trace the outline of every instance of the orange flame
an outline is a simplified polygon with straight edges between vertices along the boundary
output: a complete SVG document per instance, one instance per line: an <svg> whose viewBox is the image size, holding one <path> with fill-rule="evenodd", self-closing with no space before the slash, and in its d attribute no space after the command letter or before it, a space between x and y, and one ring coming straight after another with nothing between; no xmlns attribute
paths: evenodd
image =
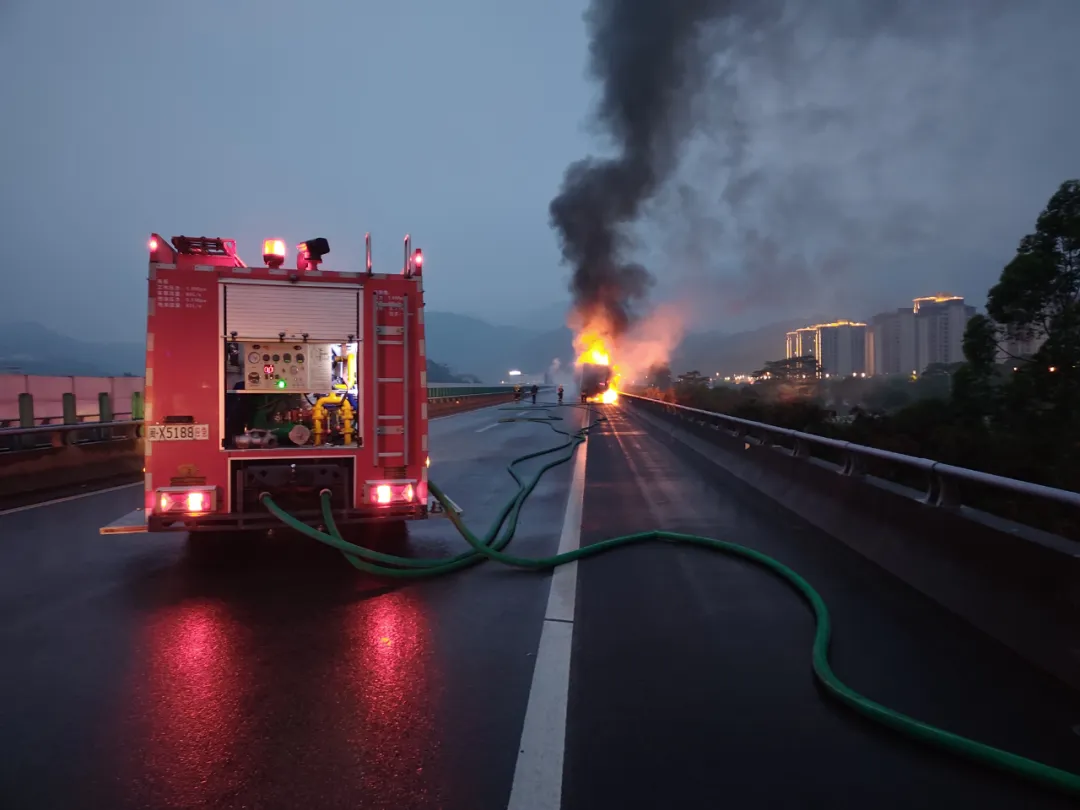
<svg viewBox="0 0 1080 810"><path fill-rule="evenodd" d="M588 343L588 348L580 352L576 360L576 364L592 364L597 365L610 366L610 353L606 348L602 339L598 337L587 336L583 339Z"/></svg>
<svg viewBox="0 0 1080 810"><path fill-rule="evenodd" d="M578 327L574 342L578 353L576 365L588 364L609 366L612 371L608 389L601 394L591 397L589 401L607 404L613 404L618 400L617 385L620 376L618 366L611 363L612 353L608 342L605 338L606 330L603 323L596 323L595 319L583 327L581 323L571 325ZM584 321L580 314L574 313L571 320Z"/></svg>

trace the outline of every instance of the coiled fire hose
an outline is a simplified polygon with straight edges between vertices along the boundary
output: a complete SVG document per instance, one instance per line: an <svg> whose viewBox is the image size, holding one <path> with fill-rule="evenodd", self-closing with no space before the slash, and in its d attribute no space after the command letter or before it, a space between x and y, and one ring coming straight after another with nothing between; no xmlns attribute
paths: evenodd
<svg viewBox="0 0 1080 810"><path fill-rule="evenodd" d="M309 526L283 511L267 493L260 498L268 510L290 528L341 551L353 566L376 576L407 579L444 575L487 560L525 569L545 570L636 543L663 541L704 547L753 562L788 583L810 605L816 621L811 653L813 673L828 695L871 720L914 739L1066 794L1080 796L1080 776L952 733L917 720L878 704L847 686L833 672L828 657L832 623L826 604L816 590L795 571L765 554L731 542L700 536L661 531L651 531L616 537L551 557L529 558L516 556L503 551L514 536L521 508L546 471L571 460L578 445L584 442L589 431L607 418L598 416L573 434L555 427L562 417L546 415L500 419L505 422L524 421L546 424L567 439L562 444L518 457L506 469L518 485L518 492L506 503L485 535L479 538L463 522L439 487L429 481L430 492L442 505L459 534L470 544L472 550L444 559L407 558L375 551L344 540L333 519L329 492L322 493L321 504L326 532ZM524 481L514 468L530 459L560 454L542 466L530 479ZM550 406L540 405L531 410L546 412Z"/></svg>

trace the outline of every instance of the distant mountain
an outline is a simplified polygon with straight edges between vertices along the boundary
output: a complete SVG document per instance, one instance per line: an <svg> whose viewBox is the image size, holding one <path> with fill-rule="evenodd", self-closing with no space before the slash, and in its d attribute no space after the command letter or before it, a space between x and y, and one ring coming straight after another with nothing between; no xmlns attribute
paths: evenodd
<svg viewBox="0 0 1080 810"><path fill-rule="evenodd" d="M558 325L565 325L570 308L570 301L566 300L534 308L507 308L504 315L498 315L493 317L489 315L479 315L478 318L500 326L506 325L545 329Z"/></svg>
<svg viewBox="0 0 1080 810"><path fill-rule="evenodd" d="M101 343L68 337L35 323L0 324L0 373L18 373L38 375L77 376L121 376L125 374L143 375L145 367L145 347L143 343Z"/></svg>
<svg viewBox="0 0 1080 810"><path fill-rule="evenodd" d="M143 375L145 366L145 348L143 343L100 343L66 336L39 324L23 322L0 324L0 373L70 376L119 376L127 374ZM447 313L425 312L427 341L432 362L449 368L433 367L431 372L442 381L454 381L461 375L474 375L486 382L499 381L515 364L531 368L533 356L543 357L547 350L537 353L533 339L542 334L513 327L498 327L470 317ZM552 358L536 360L536 365L546 369ZM527 358L522 358L520 347L530 348Z"/></svg>
<svg viewBox="0 0 1080 810"><path fill-rule="evenodd" d="M425 310L425 331L433 382L460 379L462 375L471 375L486 383L498 383L513 368L532 375L545 372L557 358L564 368L572 366L574 355L571 331L559 321L527 319L520 325L494 325L475 317ZM145 361L143 343L100 343L67 337L36 323L0 324L0 373L12 373L99 376L142 375ZM706 375L748 372L762 367L764 361L783 357L785 332L823 319L808 319L771 324L752 331L730 334L714 331L690 333L671 359L675 372L696 369Z"/></svg>
<svg viewBox="0 0 1080 810"><path fill-rule="evenodd" d="M536 327L507 325L497 326L474 317L435 311L425 311L425 333L431 358L450 367L453 372L473 374L485 382L496 383L506 378L509 370L516 369L531 373L541 373L547 369L555 357L565 358L561 362L573 361L572 336L567 328L543 331L548 324L538 321Z"/></svg>
<svg viewBox="0 0 1080 810"><path fill-rule="evenodd" d="M498 382L511 369L519 369L528 373L543 373L557 357L564 368L572 365L575 356L571 332L565 325L539 332L529 323L518 326L494 326L479 319L447 313L429 312L424 316L431 357L450 366L455 371L475 374L486 382ZM783 358L786 332L825 319L811 318L773 323L754 330L730 334L717 331L698 332L687 335L670 360L675 371L696 369L709 376L751 372L761 368L765 361Z"/></svg>
<svg viewBox="0 0 1080 810"><path fill-rule="evenodd" d="M819 317L773 323L754 330L731 334L710 331L689 334L674 354L671 365L676 372L695 369L708 377L718 373L722 376L751 372L762 368L765 361L783 358L785 353L785 337L787 332L805 326L810 323L819 323L827 320Z"/></svg>

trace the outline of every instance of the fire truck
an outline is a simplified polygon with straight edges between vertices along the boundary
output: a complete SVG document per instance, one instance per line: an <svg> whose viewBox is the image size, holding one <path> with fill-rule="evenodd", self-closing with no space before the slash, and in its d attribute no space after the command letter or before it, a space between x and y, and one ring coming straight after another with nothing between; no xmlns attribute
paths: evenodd
<svg viewBox="0 0 1080 810"><path fill-rule="evenodd" d="M100 530L104 533L265 529L280 525L260 500L265 492L283 509L311 526L321 524L321 492L330 491L335 520L341 525L423 519L442 509L428 493L428 416L423 296L423 253L406 236L403 270L393 273L373 273L370 235L366 236L366 268L358 272L331 271L320 267L330 248L324 237L297 244L295 268L286 267L286 241L274 238L263 243L263 266L248 266L238 257L234 239L177 236L168 241L155 233L150 237L143 443L145 457L143 506Z"/></svg>

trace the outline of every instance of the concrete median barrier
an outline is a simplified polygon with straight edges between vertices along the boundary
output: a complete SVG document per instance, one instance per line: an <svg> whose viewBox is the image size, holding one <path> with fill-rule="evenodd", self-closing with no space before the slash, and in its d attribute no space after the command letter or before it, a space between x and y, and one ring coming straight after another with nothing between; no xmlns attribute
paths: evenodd
<svg viewBox="0 0 1080 810"><path fill-rule="evenodd" d="M0 456L0 495L7 497L43 492L127 476L135 476L141 473L143 462L143 439L129 438L8 452Z"/></svg>
<svg viewBox="0 0 1080 810"><path fill-rule="evenodd" d="M513 394L501 392L494 394L471 395L458 397L447 397L429 398L428 417L443 416L490 406L502 403L512 402Z"/></svg>

